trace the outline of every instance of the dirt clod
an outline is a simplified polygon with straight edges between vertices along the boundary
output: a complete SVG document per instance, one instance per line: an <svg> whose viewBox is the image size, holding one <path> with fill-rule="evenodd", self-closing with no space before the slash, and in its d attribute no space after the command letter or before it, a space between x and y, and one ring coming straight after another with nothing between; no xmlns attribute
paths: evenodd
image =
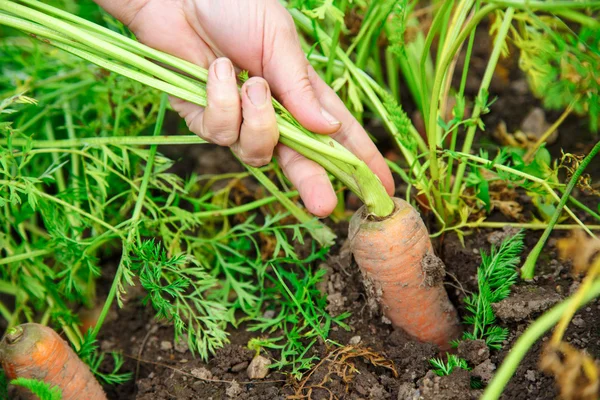
<svg viewBox="0 0 600 400"><path fill-rule="evenodd" d="M433 253L428 253L422 260L421 265L424 277L424 284L427 286L435 286L443 282L445 275L446 275L445 268L443 261Z"/></svg>
<svg viewBox="0 0 600 400"><path fill-rule="evenodd" d="M493 376L494 372L496 369L496 364L492 363L490 359L486 359L485 361L475 367L471 372L473 376L478 377L485 383L489 382Z"/></svg>
<svg viewBox="0 0 600 400"><path fill-rule="evenodd" d="M397 400L415 400L419 399L420 395L420 393L416 387L411 383L405 382L405 383L400 384L398 393Z"/></svg>
<svg viewBox="0 0 600 400"><path fill-rule="evenodd" d="M478 339L480 340L467 340L461 341L458 347L458 353L459 357L464 358L471 365L476 365L480 364L490 357L490 353L489 349L484 340Z"/></svg>
<svg viewBox="0 0 600 400"><path fill-rule="evenodd" d="M468 371L460 369L455 369L450 375L441 377L436 375L433 371L429 371L420 383L421 398L424 400L455 400L476 399L477 392L470 389L470 375Z"/></svg>
<svg viewBox="0 0 600 400"><path fill-rule="evenodd" d="M538 286L529 285L525 286L516 286L510 296L500 302L492 305L497 317L504 321L521 321L531 317L536 313L542 312L549 308L561 300L561 296L554 291L549 290Z"/></svg>

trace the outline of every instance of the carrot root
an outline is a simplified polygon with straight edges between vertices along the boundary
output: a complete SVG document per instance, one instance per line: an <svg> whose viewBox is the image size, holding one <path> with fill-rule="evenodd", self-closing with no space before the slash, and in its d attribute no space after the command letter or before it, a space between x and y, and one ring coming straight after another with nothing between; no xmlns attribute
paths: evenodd
<svg viewBox="0 0 600 400"><path fill-rule="evenodd" d="M82 362L68 344L53 330L45 326L33 323L27 323L11 329L5 334L0 343L0 360L8 379L12 380L19 377L41 380L53 386L59 387L62 392L62 400L84 399L89 400L106 400L106 395L86 364ZM22 397L26 399L38 398L25 389L20 387Z"/></svg>
<svg viewBox="0 0 600 400"><path fill-rule="evenodd" d="M433 343L446 351L450 346L450 341L457 338L460 333L460 326L455 308L449 300L443 285L443 278L445 274L443 263L435 256L428 232L418 212L409 203L394 197L395 211L384 220L375 220L368 217L364 208L357 210L350 223L349 238L355 259L362 272L365 284L370 295L375 297L382 307L383 313L392 323L394 327L400 328L419 341Z"/></svg>

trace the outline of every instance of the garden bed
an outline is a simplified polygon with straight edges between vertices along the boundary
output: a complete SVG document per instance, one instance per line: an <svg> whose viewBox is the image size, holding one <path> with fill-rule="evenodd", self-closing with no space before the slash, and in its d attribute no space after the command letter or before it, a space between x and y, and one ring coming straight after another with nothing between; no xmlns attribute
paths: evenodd
<svg viewBox="0 0 600 400"><path fill-rule="evenodd" d="M115 61L108 52L102 68L24 37L12 37L0 46L0 64L7 65L0 93L9 94L0 111L15 119L0 120L1 201L6 205L5 249L0 248L0 297L0 330L28 321L51 325L66 338L101 381L110 399L353 399L477 399L523 333L537 318L578 291L583 278L574 274L572 264L559 257L559 240L578 228L566 211L573 210L584 225L597 224L599 159L585 168L591 179L573 180L573 196L581 205L557 206L582 158L569 157L589 154L597 139L589 132L596 119L579 114L589 105L573 86L534 97L530 84L533 78L520 69L516 39L550 41L526 7L502 10L486 5L491 12L473 29L473 46L466 49L471 19L479 10L457 10L461 22L448 28L464 45L437 42L447 32L431 19L439 9L421 8L408 18L405 9L391 7L387 12L370 3L348 10L337 54L326 64L328 48L310 44L339 28L327 20L311 27L305 13L291 10L317 71L339 78L338 93L373 137L395 173L396 197L407 199L420 210L436 254L446 264L442 282L466 332L474 331L468 299L482 291L478 269L491 249L519 233L519 224L540 229L525 231L521 263L506 268L512 280L546 228L562 217L537 259L534 280L517 280L508 297L492 304L497 326L508 334L496 349L482 326L479 340L462 340L449 351L465 363L448 374L436 372L436 358L444 366L449 355L432 344L416 342L384 316L380 282L364 276L352 253L347 220L364 202L380 211L394 205L365 164L296 126L285 108L277 109L289 140L303 138L322 153L288 142L320 160L333 157L334 188L341 200L331 218L322 220L338 237L327 250L328 233L299 207L299 198L276 164L259 169L240 164L228 149L200 143L168 108L165 94L107 71L128 62L135 67L134 79L157 72L173 88L199 104L207 101L185 85L204 89L203 70L182 64L196 81L142 62L133 53ZM540 361L552 331L548 331L528 351L502 392L502 399L555 399L566 386L541 370ZM561 342L600 359L600 301L594 299L574 315ZM457 51L442 69L406 70L406 61L434 67L432 54ZM173 66L181 61L141 50L113 32L111 37L124 48ZM0 11L18 29L30 29L10 12L36 19L8 3ZM256 379L249 370L259 356L272 363L265 378ZM567 13L586 29L594 25L591 10ZM82 29L74 33L80 47L79 55L95 61ZM13 93L24 75L24 85L40 103ZM539 137L565 115L557 136ZM380 38L372 36L378 19L389 28ZM579 49L573 65L586 64L588 53ZM430 43L414 24L434 29ZM440 277L439 262L427 266L419 260L419 265ZM518 28L535 27L540 30L527 39ZM408 60L406 47L426 55ZM505 39L512 56L499 58ZM341 50L357 45L351 61ZM56 64L31 62L56 55ZM89 18L110 24L91 8ZM113 20L111 29L126 34L126 29ZM439 307L452 316L451 305L442 301ZM391 214L371 212L379 222ZM365 197L364 188L374 188L375 197ZM389 48L371 52L381 40ZM552 96L554 111L543 110ZM545 4L534 4L546 18ZM555 93L571 95L569 102Z"/></svg>

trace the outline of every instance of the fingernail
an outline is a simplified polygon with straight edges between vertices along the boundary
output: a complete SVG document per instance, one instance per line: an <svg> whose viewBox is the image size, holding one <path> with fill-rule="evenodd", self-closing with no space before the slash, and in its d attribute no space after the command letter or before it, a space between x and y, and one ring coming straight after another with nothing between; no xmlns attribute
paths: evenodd
<svg viewBox="0 0 600 400"><path fill-rule="evenodd" d="M226 59L220 59L222 60L218 60L215 66L215 72L218 79L222 81L226 80L231 78L233 74L233 67L230 61Z"/></svg>
<svg viewBox="0 0 600 400"><path fill-rule="evenodd" d="M266 84L262 81L256 81L247 86L246 90L249 98L253 105L259 107L265 104L267 100L267 88Z"/></svg>
<svg viewBox="0 0 600 400"><path fill-rule="evenodd" d="M332 125L338 125L341 123L336 118L323 108L321 108L321 113L326 120Z"/></svg>

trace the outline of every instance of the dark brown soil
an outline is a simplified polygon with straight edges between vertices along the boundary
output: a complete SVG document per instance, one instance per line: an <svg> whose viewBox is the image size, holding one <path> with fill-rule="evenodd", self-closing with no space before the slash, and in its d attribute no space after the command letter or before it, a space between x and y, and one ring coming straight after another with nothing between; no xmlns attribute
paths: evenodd
<svg viewBox="0 0 600 400"><path fill-rule="evenodd" d="M490 351L481 342L464 342L457 351L475 368L472 372L458 371L447 377L441 378L432 373L428 360L439 355L435 346L412 341L399 331L394 331L382 318L378 310L367 300L361 276L344 246L340 246L321 267L329 271L320 287L329 294L329 312L351 311L353 315L347 320L353 331L333 330L331 339L343 345L354 344L380 354L393 363L397 376L386 366L373 366L366 357L350 358L357 372L341 375L327 359L316 368L300 390L299 383L274 370L263 380L249 381L246 370L254 354L244 346L253 335L242 328L231 331L231 343L222 349L207 363L196 360L186 348L173 343L172 327L154 323L152 309L141 305L141 293L132 292L125 308L115 311L112 322L104 329L99 343L104 350L123 350L127 356L126 368L133 371L139 366L136 380L117 387L107 387L110 399L282 399L301 394L310 399L329 399L330 393L341 399L459 399L478 398L481 391L470 389L470 378L475 376L487 382L515 340L531 321L554 303L570 293L576 285L568 273L570 267L557 261L553 246L549 246L545 258L539 266L539 278L533 283L519 284L511 297L498 305L500 324L510 329L509 340L500 352ZM476 290L475 271L480 262L480 249L488 250L491 242L497 241L497 234L491 231L481 231L465 238L465 247L452 235L439 242L439 253L447 266L446 284L451 297L461 312L465 294ZM503 399L552 399L556 397L553 380L539 371L537 366L541 347L547 337L533 347L506 388ZM579 348L586 348L592 357L600 357L600 305L595 301L582 310L575 318L566 335L568 342ZM336 349L321 344L316 349L322 359ZM537 235L527 235L528 248L536 242Z"/></svg>

